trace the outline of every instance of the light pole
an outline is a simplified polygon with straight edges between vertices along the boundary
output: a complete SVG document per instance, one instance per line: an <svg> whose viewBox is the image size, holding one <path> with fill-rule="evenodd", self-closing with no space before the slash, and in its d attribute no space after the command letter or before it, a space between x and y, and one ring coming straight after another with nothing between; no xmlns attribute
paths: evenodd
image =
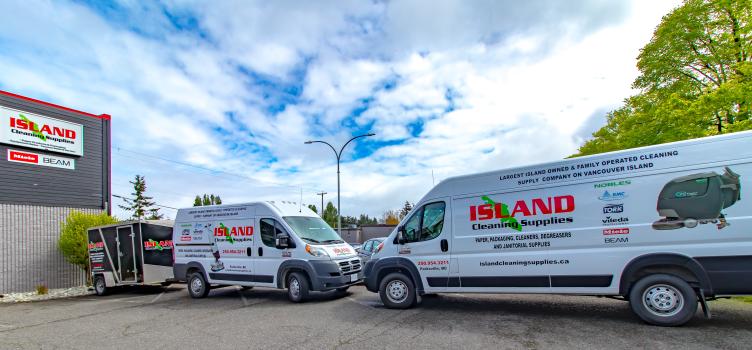
<svg viewBox="0 0 752 350"><path fill-rule="evenodd" d="M373 136L376 134L370 133L356 136L347 141L340 149L339 152L330 144L328 142L317 140L306 141L305 144L322 143L327 145L334 151L337 161L337 217L338 233L341 237L341 223L340 188L340 162L342 153L344 149L349 143L358 138ZM323 207L322 211L323 214Z"/></svg>

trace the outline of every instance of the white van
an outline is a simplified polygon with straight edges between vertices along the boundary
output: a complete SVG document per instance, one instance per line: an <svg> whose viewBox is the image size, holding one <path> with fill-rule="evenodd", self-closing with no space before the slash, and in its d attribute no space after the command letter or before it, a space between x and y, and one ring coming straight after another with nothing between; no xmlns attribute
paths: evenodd
<svg viewBox="0 0 752 350"><path fill-rule="evenodd" d="M418 303L421 295L429 293L545 293L620 296L629 301L634 312L645 321L657 325L682 325L694 317L699 299L707 316L706 300L719 296L752 294L752 201L741 194L742 188L752 188L752 131L571 159L557 162L446 179L429 191L377 250L365 267L366 285L369 291L379 292L382 302L389 308L406 308Z"/></svg>
<svg viewBox="0 0 752 350"><path fill-rule="evenodd" d="M288 288L288 298L295 303L305 300L310 291L344 290L362 280L362 262L352 247L315 213L306 207L289 202L279 202L269 201L243 204L195 207L178 210L173 231L174 253L174 275L176 279L187 281L189 294L196 299L207 296L211 286L235 285L253 287Z"/></svg>

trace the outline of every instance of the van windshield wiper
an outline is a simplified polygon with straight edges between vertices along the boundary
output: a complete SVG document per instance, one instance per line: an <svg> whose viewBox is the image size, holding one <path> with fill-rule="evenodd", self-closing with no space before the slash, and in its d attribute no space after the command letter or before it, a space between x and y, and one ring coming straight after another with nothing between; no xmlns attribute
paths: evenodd
<svg viewBox="0 0 752 350"><path fill-rule="evenodd" d="M318 241L317 240L305 237L301 237L301 239L314 243L322 243Z"/></svg>
<svg viewBox="0 0 752 350"><path fill-rule="evenodd" d="M335 239L333 240L327 240L320 242L323 243L344 243L344 241L340 239Z"/></svg>

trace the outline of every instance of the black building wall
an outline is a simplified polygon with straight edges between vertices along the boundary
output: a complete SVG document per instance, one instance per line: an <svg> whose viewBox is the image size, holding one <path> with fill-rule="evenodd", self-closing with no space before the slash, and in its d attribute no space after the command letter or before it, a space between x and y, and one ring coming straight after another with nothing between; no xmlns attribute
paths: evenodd
<svg viewBox="0 0 752 350"><path fill-rule="evenodd" d="M13 145L0 144L0 203L67 207L76 208L109 209L110 187L110 121L108 115L98 116L75 112L14 96L8 93L0 92L0 106L11 108L65 121L83 125L83 156L56 153L32 148L26 148ZM7 161L7 148L75 159L75 170L56 168Z"/></svg>

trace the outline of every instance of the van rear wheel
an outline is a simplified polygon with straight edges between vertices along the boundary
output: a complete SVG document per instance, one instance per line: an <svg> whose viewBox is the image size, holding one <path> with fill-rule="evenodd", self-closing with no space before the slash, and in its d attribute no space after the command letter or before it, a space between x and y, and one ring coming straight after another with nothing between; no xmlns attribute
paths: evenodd
<svg viewBox="0 0 752 350"><path fill-rule="evenodd" d="M188 289L189 293L192 298L202 298L206 297L209 293L210 289L206 280L201 272L195 272L189 275L188 282Z"/></svg>
<svg viewBox="0 0 752 350"><path fill-rule="evenodd" d="M697 309L697 295L690 285L682 279L673 275L661 274L654 274L642 278L632 287L629 297L630 305L634 313L647 323L659 326L679 326L685 324L694 317Z"/></svg>
<svg viewBox="0 0 752 350"><path fill-rule="evenodd" d="M380 285L379 292L380 298L382 302L387 308L400 309L407 309L414 305L417 301L414 284L410 278L401 273L393 273L385 276Z"/></svg>

